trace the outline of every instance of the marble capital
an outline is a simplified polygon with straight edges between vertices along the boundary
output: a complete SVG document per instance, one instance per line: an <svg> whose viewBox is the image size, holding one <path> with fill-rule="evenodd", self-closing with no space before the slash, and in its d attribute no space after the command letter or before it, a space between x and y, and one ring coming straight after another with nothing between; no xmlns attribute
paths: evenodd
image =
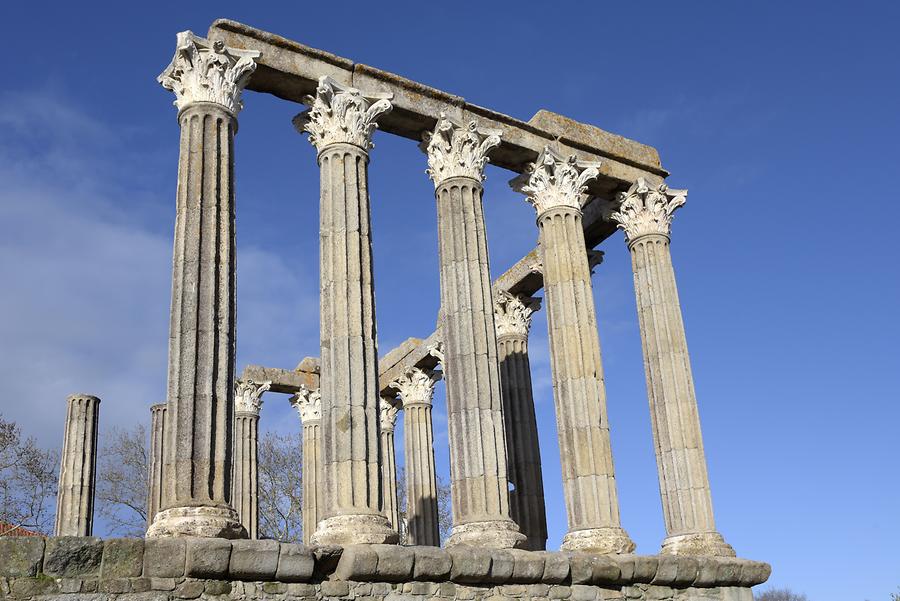
<svg viewBox="0 0 900 601"><path fill-rule="evenodd" d="M627 191L618 195L618 208L608 206L605 212L606 219L615 223L619 229L623 230L629 243L644 235L655 234L669 236L674 211L686 203L687 191L670 189L664 184L653 186L647 183L643 178L639 178Z"/></svg>
<svg viewBox="0 0 900 601"><path fill-rule="evenodd" d="M444 351L444 347L442 342L437 342L436 344L429 346L428 351L429 356L431 356L437 359L439 363L443 366L445 359Z"/></svg>
<svg viewBox="0 0 900 601"><path fill-rule="evenodd" d="M413 404L425 404L429 405L432 403L435 385L442 377L441 372L413 367L408 370L399 378L391 383L391 387L397 389L404 408Z"/></svg>
<svg viewBox="0 0 900 601"><path fill-rule="evenodd" d="M390 101L394 95L390 93L366 94L356 88L344 86L327 76L321 76L314 96L307 96L304 100L311 108L296 116L293 121L295 128L301 133L309 133L309 141L320 152L325 148L333 144L344 143L354 145L366 151L373 147L372 137L377 126L376 119L393 109Z"/></svg>
<svg viewBox="0 0 900 601"><path fill-rule="evenodd" d="M258 415L263 404L262 395L270 389L272 382L268 381L260 383L250 380L235 380L235 399L234 408L235 412L239 412L254 413Z"/></svg>
<svg viewBox="0 0 900 601"><path fill-rule="evenodd" d="M550 209L558 207L569 207L580 211L585 195L588 183L599 175L599 162L589 163L579 162L574 154L567 158L560 155L549 146L545 146L535 162L528 165L526 171L509 182L513 189L526 195L526 198L539 215Z"/></svg>
<svg viewBox="0 0 900 601"><path fill-rule="evenodd" d="M379 412L380 424L382 432L395 430L396 421L401 405L392 403L387 399L381 396L379 403Z"/></svg>
<svg viewBox="0 0 900 601"><path fill-rule="evenodd" d="M540 309L541 299L528 297L523 295L515 296L502 290L494 299L494 309L497 337L510 336L519 336L527 338L529 333L533 313Z"/></svg>
<svg viewBox="0 0 900 601"><path fill-rule="evenodd" d="M434 130L425 134L419 147L428 155L428 168L426 172L437 187L441 183L454 177L466 177L480 182L484 180L484 167L489 160L488 153L500 144L500 132L496 130L484 130L479 128L477 122L473 120L463 124L451 119L442 112Z"/></svg>
<svg viewBox="0 0 900 601"><path fill-rule="evenodd" d="M321 410L321 395L319 389L309 389L305 385L301 385L299 391L290 398L290 402L297 412L300 417L302 423L321 419L322 415Z"/></svg>
<svg viewBox="0 0 900 601"><path fill-rule="evenodd" d="M242 108L241 92L256 68L256 59L262 56L260 52L226 47L222 41L213 41L200 37L188 30L177 34L176 51L170 63L157 79L162 86L176 94L175 106L181 111L195 103L212 103L220 106L236 116Z"/></svg>

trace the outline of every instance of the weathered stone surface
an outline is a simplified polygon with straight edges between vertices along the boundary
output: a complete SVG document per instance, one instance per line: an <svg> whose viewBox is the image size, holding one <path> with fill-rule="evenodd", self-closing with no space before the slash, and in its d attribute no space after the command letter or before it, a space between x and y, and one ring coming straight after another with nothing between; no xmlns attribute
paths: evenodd
<svg viewBox="0 0 900 601"><path fill-rule="evenodd" d="M165 490L164 482L163 465L165 454L165 417L167 410L167 403L161 403L151 406L150 450L148 470L149 474L147 508L147 527L149 528L163 504L163 494Z"/></svg>
<svg viewBox="0 0 900 601"><path fill-rule="evenodd" d="M365 545L353 545L345 547L334 573L334 578L341 580L350 580L359 581L373 578L377 573L379 558L378 554L373 546Z"/></svg>
<svg viewBox="0 0 900 601"><path fill-rule="evenodd" d="M231 550L231 541L222 539L201 539L193 538L186 541L186 554L185 575L193 578L216 579L225 577L228 573Z"/></svg>
<svg viewBox="0 0 900 601"><path fill-rule="evenodd" d="M349 584L345 581L326 581L321 583L321 592L324 597L344 597L349 595Z"/></svg>
<svg viewBox="0 0 900 601"><path fill-rule="evenodd" d="M552 584L566 581L570 575L570 564L568 556L561 553L543 552L539 553L544 559L544 569L541 581Z"/></svg>
<svg viewBox="0 0 900 601"><path fill-rule="evenodd" d="M99 574L103 550L103 541L95 537L64 536L48 538L46 542L46 547L43 568L43 573L49 576L62 577L95 577Z"/></svg>
<svg viewBox="0 0 900 601"><path fill-rule="evenodd" d="M410 579L413 573L414 557L414 551L408 548L395 545L371 545L372 549L377 555L377 579L390 582L402 582Z"/></svg>
<svg viewBox="0 0 900 601"><path fill-rule="evenodd" d="M205 587L204 581L198 580L189 580L184 581L177 585L173 595L175 598L184 599L195 599L199 597L203 594Z"/></svg>
<svg viewBox="0 0 900 601"><path fill-rule="evenodd" d="M490 550L491 560L490 576L485 581L492 583L504 583L509 581L512 577L515 565L515 557L505 549Z"/></svg>
<svg viewBox="0 0 900 601"><path fill-rule="evenodd" d="M652 582L656 575L659 561L657 556L634 556L634 573L633 578L634 582L644 583L648 583Z"/></svg>
<svg viewBox="0 0 900 601"><path fill-rule="evenodd" d="M41 574L40 576L31 578L32 577L15 578L10 583L10 591L13 597L28 598L40 595L51 595L59 592L59 586L56 580L50 577Z"/></svg>
<svg viewBox="0 0 900 601"><path fill-rule="evenodd" d="M514 560L514 567L510 579L513 582L539 582L543 577L545 569L545 556L537 553L531 553L526 551L515 549L508 551Z"/></svg>
<svg viewBox="0 0 900 601"><path fill-rule="evenodd" d="M118 539L109 539L104 542L101 567L101 578L131 578L141 576L143 567L143 553L144 543L143 539L135 539L122 538Z"/></svg>
<svg viewBox="0 0 900 601"><path fill-rule="evenodd" d="M315 563L312 552L307 548L300 545L285 543L281 543L277 570L275 576L276 580L287 582L306 582L311 578L315 567Z"/></svg>
<svg viewBox="0 0 900 601"><path fill-rule="evenodd" d="M67 398L67 413L58 484L55 529L55 536L90 536L92 532L94 504L94 489L96 474L97 441L100 399L95 396L75 393Z"/></svg>
<svg viewBox="0 0 900 601"><path fill-rule="evenodd" d="M452 554L436 547L420 546L414 548L414 557L413 578L416 580L423 580L438 581L443 580L449 577L452 565Z"/></svg>
<svg viewBox="0 0 900 601"><path fill-rule="evenodd" d="M621 582L621 569L617 558L606 556L594 556L593 561L592 576L591 580L592 584L607 585L617 584Z"/></svg>
<svg viewBox="0 0 900 601"><path fill-rule="evenodd" d="M146 539L144 546L144 564L143 575L149 577L172 578L184 577L185 571L186 543L185 539L176 539L161 538L157 539Z"/></svg>
<svg viewBox="0 0 900 601"><path fill-rule="evenodd" d="M277 541L269 540L251 541L237 540L232 542L228 571L229 575L233 578L245 580L269 580L274 578L278 567L280 546Z"/></svg>
<svg viewBox="0 0 900 601"><path fill-rule="evenodd" d="M45 542L44 537L0 537L0 577L34 577L42 570Z"/></svg>
<svg viewBox="0 0 900 601"><path fill-rule="evenodd" d="M446 549L452 559L450 577L452 581L461 583L482 581L490 574L491 564L491 555L489 551L474 547L462 545Z"/></svg>

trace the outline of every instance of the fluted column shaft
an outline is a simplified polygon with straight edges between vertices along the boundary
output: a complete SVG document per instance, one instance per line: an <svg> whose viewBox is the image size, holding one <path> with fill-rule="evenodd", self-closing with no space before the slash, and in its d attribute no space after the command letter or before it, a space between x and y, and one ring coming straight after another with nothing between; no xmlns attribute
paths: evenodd
<svg viewBox="0 0 900 601"><path fill-rule="evenodd" d="M321 418L302 421L302 443L303 495L302 500L303 542L308 545L321 519L324 505L322 448L321 431Z"/></svg>
<svg viewBox="0 0 900 601"><path fill-rule="evenodd" d="M231 502L232 443L234 411L235 333L234 138L240 106L240 92L255 67L257 52L233 50L185 32L179 34L175 58L159 78L161 84L175 93L181 134L178 175L169 350L165 454L164 472L173 485L164 500L163 510L148 530L148 536L191 536L237 538L247 537Z"/></svg>
<svg viewBox="0 0 900 601"><path fill-rule="evenodd" d="M565 159L546 146L529 171L513 181L513 185L525 193L537 212L548 327L552 377L564 491L569 529L562 546L564 550L603 553L626 553L634 550L634 544L621 527L606 408L606 398L590 271L582 224L581 204L588 181L598 176L597 166L579 164L574 156Z"/></svg>
<svg viewBox="0 0 900 601"><path fill-rule="evenodd" d="M235 412L233 484L233 505L239 516L242 524L247 531L249 538L256 539L258 528L258 474L257 470L258 454L258 434L259 412Z"/></svg>
<svg viewBox="0 0 900 601"><path fill-rule="evenodd" d="M164 478L163 474L164 442L164 429L166 410L166 404L162 403L151 406L150 456L148 470L148 479L147 524L148 528L153 522L163 503L163 484Z"/></svg>
<svg viewBox="0 0 900 601"><path fill-rule="evenodd" d="M716 530L698 411L681 310L669 248L672 213L685 202L686 191L668 189L664 184L654 187L639 179L626 194L621 194L619 211L610 216L625 232L632 259L635 289L662 503L667 536L661 549L665 553L734 556L734 551Z"/></svg>
<svg viewBox="0 0 900 601"><path fill-rule="evenodd" d="M514 488L509 492L511 516L527 539L525 547L530 550L542 550L546 548L547 527L542 475L541 458L535 412L526 334L504 334L498 337L499 360L507 437L507 453L509 468L509 479Z"/></svg>
<svg viewBox="0 0 900 601"><path fill-rule="evenodd" d="M381 418L380 444L381 452L382 482L384 505L384 512L389 521L392 528L399 533L401 530L397 489L396 455L395 448L395 422L398 410L383 399L380 406Z"/></svg>
<svg viewBox="0 0 900 601"><path fill-rule="evenodd" d="M73 395L67 398L67 413L58 484L55 529L55 536L90 536L92 532L96 470L98 424L100 398L88 395Z"/></svg>

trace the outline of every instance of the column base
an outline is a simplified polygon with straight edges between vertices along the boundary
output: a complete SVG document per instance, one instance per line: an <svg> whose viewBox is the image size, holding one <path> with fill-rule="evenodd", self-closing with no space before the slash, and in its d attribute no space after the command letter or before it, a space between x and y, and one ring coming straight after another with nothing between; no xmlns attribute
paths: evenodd
<svg viewBox="0 0 900 601"><path fill-rule="evenodd" d="M248 535L246 530L240 522L239 516L233 508L225 506L189 506L171 508L159 512L155 517L152 524L147 530L146 537L192 537L238 539L246 539Z"/></svg>
<svg viewBox="0 0 900 601"><path fill-rule="evenodd" d="M668 536L663 542L660 554L687 555L733 557L737 556L734 550L717 531L672 535Z"/></svg>
<svg viewBox="0 0 900 601"><path fill-rule="evenodd" d="M526 541L526 536L520 532L517 525L511 520L493 520L489 521L471 522L454 526L445 546L449 547L459 545L466 545L492 549L522 548Z"/></svg>
<svg viewBox="0 0 900 601"><path fill-rule="evenodd" d="M624 554L633 552L636 546L622 527L602 527L570 531L565 535L561 547L562 551L602 554Z"/></svg>
<svg viewBox="0 0 900 601"><path fill-rule="evenodd" d="M388 520L383 514L354 514L332 516L321 521L310 540L310 544L329 545L374 544L397 544L400 540L397 532L391 528Z"/></svg>

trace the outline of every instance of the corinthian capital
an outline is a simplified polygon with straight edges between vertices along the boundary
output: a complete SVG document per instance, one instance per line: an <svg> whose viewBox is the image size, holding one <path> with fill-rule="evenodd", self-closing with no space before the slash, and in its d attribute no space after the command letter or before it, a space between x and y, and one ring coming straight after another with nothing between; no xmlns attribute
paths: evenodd
<svg viewBox="0 0 900 601"><path fill-rule="evenodd" d="M481 130L474 120L465 125L458 123L441 113L434 131L425 134L420 147L428 156L428 168L426 172L437 187L442 182L453 177L464 177L474 179L480 182L485 179L484 172L485 164L489 161L488 152L500 144L500 132L493 130Z"/></svg>
<svg viewBox="0 0 900 601"><path fill-rule="evenodd" d="M399 406L392 403L383 397L381 397L379 405L379 414L381 430L384 431L393 431L395 427L397 417L399 410Z"/></svg>
<svg viewBox="0 0 900 601"><path fill-rule="evenodd" d="M241 92L256 68L255 60L261 52L228 48L220 41L210 41L195 35L190 31L177 33L177 44L174 56L167 68L158 76L157 81L165 88L175 93L176 99L174 103L179 111L195 103L214 103L224 108L236 116L242 108Z"/></svg>
<svg viewBox="0 0 900 601"><path fill-rule="evenodd" d="M398 390L404 406L412 404L432 404L435 383L441 379L441 373L436 371L422 369L414 367L407 370L400 378L390 383L391 387Z"/></svg>
<svg viewBox="0 0 900 601"><path fill-rule="evenodd" d="M319 151L332 144L339 143L351 144L367 150L373 147L371 139L377 125L377 118L393 109L390 100L394 95L387 93L365 95L358 89L344 86L327 76L321 76L314 96L307 96L303 101L311 107L293 119L294 127L301 133L305 132L309 133L309 141Z"/></svg>
<svg viewBox="0 0 900 601"><path fill-rule="evenodd" d="M507 292L500 292L495 296L494 309L496 328L498 338L504 336L519 336L528 337L533 313L540 308L541 299L529 297L523 295L515 296Z"/></svg>
<svg viewBox="0 0 900 601"><path fill-rule="evenodd" d="M643 178L639 178L628 190L618 196L619 205L617 210L612 208L607 210L605 218L616 223L618 228L622 229L629 243L641 236L651 234L669 235L674 211L686 202L687 190L670 190L664 183L652 188Z"/></svg>
<svg viewBox="0 0 900 601"><path fill-rule="evenodd" d="M509 182L513 189L525 194L528 201L536 210L538 215L551 208L562 206L580 210L587 186L587 183L599 175L598 163L579 163L575 155L565 158L546 145L534 163L529 164L525 172Z"/></svg>
<svg viewBox="0 0 900 601"><path fill-rule="evenodd" d="M290 403L298 413L303 424L309 421L320 420L322 416L321 411L321 397L319 389L312 390L301 384L299 391L290 398Z"/></svg>
<svg viewBox="0 0 900 601"><path fill-rule="evenodd" d="M235 380L235 405L234 407L236 412L247 412L259 414L263 403L262 398L263 393L270 389L272 382L268 381L260 383L250 380Z"/></svg>

